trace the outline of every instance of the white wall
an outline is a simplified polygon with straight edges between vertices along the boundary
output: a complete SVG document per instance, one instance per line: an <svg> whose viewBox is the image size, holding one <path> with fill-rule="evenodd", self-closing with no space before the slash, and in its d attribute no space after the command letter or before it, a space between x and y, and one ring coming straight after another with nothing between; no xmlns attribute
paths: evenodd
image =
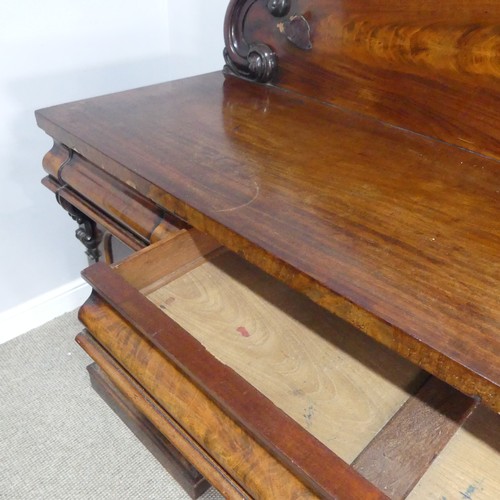
<svg viewBox="0 0 500 500"><path fill-rule="evenodd" d="M18 0L14 1L0 0L0 317L31 300L74 281L86 264L83 249L73 236L76 225L57 204L52 194L39 184L43 174L41 159L51 146L51 140L36 126L33 113L35 109L78 99L221 69L223 64L223 19L228 0L71 0Z"/></svg>

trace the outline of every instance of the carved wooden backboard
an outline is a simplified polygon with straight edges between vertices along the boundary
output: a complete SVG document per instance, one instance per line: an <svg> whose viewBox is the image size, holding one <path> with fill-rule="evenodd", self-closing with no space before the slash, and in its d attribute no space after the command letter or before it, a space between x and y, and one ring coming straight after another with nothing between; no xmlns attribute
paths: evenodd
<svg viewBox="0 0 500 500"><path fill-rule="evenodd" d="M229 6L226 19L226 58L229 70L251 79L274 85L363 113L404 128L449 142L461 147L500 159L500 8L497 0L363 0L233 0Z"/></svg>

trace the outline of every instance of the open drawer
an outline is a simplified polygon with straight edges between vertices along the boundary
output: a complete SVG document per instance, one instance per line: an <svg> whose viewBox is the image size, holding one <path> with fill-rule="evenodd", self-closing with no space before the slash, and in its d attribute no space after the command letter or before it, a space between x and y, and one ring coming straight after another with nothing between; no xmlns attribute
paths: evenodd
<svg viewBox="0 0 500 500"><path fill-rule="evenodd" d="M148 416L194 466L227 497L284 498L320 497L325 498L464 498L500 498L500 417L424 372L233 253L221 248L215 240L195 230L181 230L113 267L98 263L83 273L95 291L79 314L89 333L79 336L79 342L118 386L127 378L141 391L129 389L129 399ZM167 414L168 425L159 424L158 411ZM155 403L144 407L139 392Z"/></svg>

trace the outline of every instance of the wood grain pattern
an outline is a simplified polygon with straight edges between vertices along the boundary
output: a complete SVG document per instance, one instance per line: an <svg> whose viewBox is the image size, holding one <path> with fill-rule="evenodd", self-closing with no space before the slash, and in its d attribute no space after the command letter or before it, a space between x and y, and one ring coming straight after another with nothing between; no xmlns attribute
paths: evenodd
<svg viewBox="0 0 500 500"><path fill-rule="evenodd" d="M67 198L78 198L82 204L88 205L96 214L111 220L122 227L122 232L128 232L136 238L141 238L143 245L160 240L170 232L186 226L183 222L175 218L163 209L135 191L133 186L121 183L76 153L56 142L53 147L44 157L43 162L44 168L52 180L59 185L58 195L65 194Z"/></svg>
<svg viewBox="0 0 500 500"><path fill-rule="evenodd" d="M205 234L195 230L181 230L166 237L159 244L153 245L119 263L113 268L116 273L126 278L127 282L136 289L143 290L160 286L170 276L186 272L190 269L205 262L205 256L220 249L220 245L216 240Z"/></svg>
<svg viewBox="0 0 500 500"><path fill-rule="evenodd" d="M110 307L95 296L81 309L81 318L97 339L109 352L161 405L167 412L171 414L202 447L207 450L212 458L241 483L252 497L261 498L314 498L318 497L260 445L239 425L230 418L216 405L144 338L133 331ZM332 490L338 492L332 495L323 491L321 495L327 498L346 495L347 491L356 491L365 498L386 498L363 481L352 481L357 476L350 474L351 482L346 482L347 477L343 471L335 467L330 470L340 473Z"/></svg>
<svg viewBox="0 0 500 500"><path fill-rule="evenodd" d="M135 380L118 364L88 332L84 331L75 338L77 342L98 365L118 389L122 392L138 411L142 412L167 439L192 463L196 463L197 467L209 480L227 499L236 500L249 498L247 494L192 438ZM116 323L114 327L118 327L121 323Z"/></svg>
<svg viewBox="0 0 500 500"><path fill-rule="evenodd" d="M142 413L138 411L128 399L114 385L104 372L96 363L92 363L87 368L93 388L113 410L160 463L188 494L191 498L196 499L209 489L210 485L205 479L152 424Z"/></svg>
<svg viewBox="0 0 500 500"><path fill-rule="evenodd" d="M44 169L49 175L51 177L62 185L63 183L60 178L60 172L70 160L71 154L71 150L55 140L52 148L45 154L42 163Z"/></svg>
<svg viewBox="0 0 500 500"><path fill-rule="evenodd" d="M434 458L431 455L438 452L441 447L448 439L451 434L456 428L456 424L446 422L447 418L459 421L463 418L470 406L470 402L465 400L465 406L459 402L467 399L460 395L455 395L450 399L450 395L454 392L439 382L435 381L430 386L426 386L420 396L422 402L409 401L408 407L404 407L398 415L388 425L368 448L364 453L371 454L375 450L380 449L380 442L389 444L389 448L385 449L386 459L394 458L394 451L404 449L408 452L411 449L409 453L403 453L403 469L399 471L403 475L405 464L411 463L413 468L418 470L411 470L411 475L420 474L423 469L414 465L417 463L425 462L424 467ZM119 337L125 335L125 332L130 332L131 328L116 312L95 295L85 306L82 311L82 318L85 323L110 350L114 356L122 362L126 362L126 368L132 372L144 384L151 383L151 377L156 378L160 372L167 377L167 380L171 380L173 374L164 372L165 368L149 367L150 357L142 348L138 350L132 346L124 347L125 351L116 351L114 346L119 345L121 341ZM111 284L115 291L115 301L114 308L122 309L130 316L138 318L141 315L131 314L130 308L127 302L136 306L148 320L154 329L154 333L149 336L152 341L156 343L160 340L160 345L165 349L163 352L167 353L181 365L191 367L191 376L197 377L201 375L198 371L192 372L193 366L192 362L187 362L186 354L193 354L193 359L200 362L206 369L206 377L203 377L211 384L218 385L216 372L207 361L207 358L194 348L186 346L186 351L183 355L182 349L179 349L183 342L176 334L175 329L171 327L167 330L162 329L162 322L148 307L134 296L133 297L125 290L125 286L115 287ZM221 310L220 303L216 294L210 294L211 300L206 301L202 296L206 298L204 287L200 286L200 278L206 274L205 281L217 280L214 274L213 269L207 273L203 272L213 264L210 262L195 268L189 273L194 280L194 287L190 284L186 285L185 279L188 275L176 279L168 285L162 285L153 295L162 294L160 306L163 310L171 308L177 301L181 301L188 297L188 304L197 306L192 308L193 311L202 304L204 316L207 320L211 317L211 321L219 316L227 316L226 311ZM238 265L236 267L237 273L246 286L255 288L264 296L267 294L275 298L276 302L279 302L279 307L289 311L286 300L276 294L276 290L269 282L270 278L266 276L259 286L259 278L253 271L247 276ZM258 329L258 322L255 322L255 318L252 314L254 321L251 327L248 321L246 326L241 326L234 328L236 336L232 338L248 342L254 339L258 345L259 355L269 359L266 347L266 340L269 336L269 332L263 331L264 335L260 337L255 333ZM494 486L488 486L488 492L495 492L495 481L489 480L490 476L496 477L493 471L496 466L497 459L494 453L489 452L487 447L485 454L484 445L479 447L481 451L481 456L486 462L486 466L481 466L479 470L488 478L488 484ZM435 464L429 472L430 476L425 475L420 484L427 484L429 480L431 484L430 488L436 491L446 491L450 492L452 488L458 488L462 480L462 475L458 476L457 483L452 480L445 482L439 479L439 474L433 476L431 472ZM483 440L493 444L497 442L496 433L498 429L498 416L490 413L489 421L484 428L476 424L474 433L478 434L478 430L483 429ZM95 265L91 270L92 272L91 280L95 285L97 279L102 280L105 285L103 289L98 288L104 296L109 295L110 277L105 275L102 268L97 270ZM382 362L380 354L375 355L373 350L367 349L363 342L359 343L355 342L350 346L351 352L357 352L357 355L364 351L366 355L376 358L376 362ZM321 383L317 384L318 378L307 377L307 382L316 382L315 387L309 393L314 403L321 402L324 392L320 390ZM230 289L228 293L232 294L235 302L238 306L238 310L242 318L246 318L247 305L245 301L240 300L241 297L236 293L234 289ZM227 254L213 258L220 263L218 267L223 267L227 272L232 269L231 262L237 257ZM168 399L172 395L166 390L171 388L166 385L166 381L162 380L158 382L157 390L153 390L153 394L158 398L164 397ZM228 378L227 373L224 377L225 382L223 389L225 395L232 404L236 399L234 395L227 384ZM271 343L272 347L276 348L278 352L281 351L285 360L287 354L294 353L293 342L291 349L275 343ZM294 307L291 308L296 316L305 323L304 312L299 303L293 301ZM239 393L244 393L251 403L254 410L258 415L263 413L274 422L276 418L271 418L268 414L258 409L258 405L254 405L254 401L250 396L246 390ZM339 385L335 388L340 389L352 388L350 381L352 377L338 379ZM424 434L425 438L422 443L418 443L418 435L416 435L417 441L412 445L411 435L415 433L416 429L420 429ZM337 353L336 360L338 365L340 360L344 361L343 365L336 367L340 369L344 368L352 370L354 367L344 360ZM165 405L172 404L171 411L175 412L179 404L177 397L164 402ZM183 395L178 397L188 405L193 404L193 399L182 392ZM254 363L254 367L248 367L250 372L254 372L255 364L259 362L252 359L252 355L248 355L246 360ZM287 328L286 337L294 338L293 329L290 329L290 325L284 324ZM311 314L317 321L315 311L304 308L306 317ZM217 335L217 327L224 323L216 320L215 330L210 333L207 338L211 335ZM412 419L404 418L405 425L400 426L401 414L408 416L410 412ZM179 382L179 390L185 391L186 380ZM451 460L452 464L461 459L453 452ZM177 416L181 421L185 422L187 417L184 413ZM315 417L310 413L305 415L305 421L312 422L311 416ZM238 350L245 350L244 344L238 343ZM348 413L352 410L349 406L344 406L343 410ZM173 238L182 239L188 234L184 233ZM479 486L475 483L471 483L467 488L476 488ZM200 414L195 413L193 417L203 421ZM370 465L375 468L380 465L376 461ZM139 260L140 256L135 256L136 265L140 264ZM166 331L172 338L167 340L164 335ZM347 343L342 339L342 345L349 350ZM263 303L258 301L257 308L262 309ZM279 381L273 373L273 379L279 386ZM220 347L220 342L215 342L218 346L219 352L224 351ZM293 376L294 370L286 370L289 375ZM448 456L448 448L446 448L442 456ZM431 423L425 418L423 423L422 418L431 416ZM230 363L231 359L226 356L223 360ZM136 368L131 368L130 363L136 363ZM224 267L220 262L227 262L229 258L229 262ZM238 360L241 364L242 356L237 355ZM158 246L167 246L167 243L162 242ZM172 297L172 291L177 291L177 295ZM474 439L473 442L467 446L476 446ZM218 424L210 424L212 430L212 425L221 426L220 421ZM427 430L422 430L426 425L430 425ZM370 395L363 392L365 397L370 398ZM428 453L421 454L422 449L426 450ZM230 336L226 343L232 343ZM223 427L226 431L228 426L224 423ZM352 341L352 331L348 339ZM267 491L267 486L263 486L263 491ZM276 357L271 356L274 361L278 361ZM448 445L452 447L455 439ZM415 412L415 403L419 411ZM438 415L442 411L446 416ZM279 373L281 366L275 370ZM238 455L236 451L230 455ZM212 339L208 339L207 346L208 345ZM300 354L303 359L303 349ZM467 467L464 464L457 467ZM310 432L314 432L313 425ZM445 467L454 467L449 464ZM426 477L435 478L427 480ZM139 321L144 325L144 320ZM366 368L361 368L361 371L366 370ZM262 430L262 425L257 427ZM397 429L393 432L394 425ZM409 431L404 431L407 426ZM364 385L358 381L358 385ZM294 398L286 398L290 401ZM393 498L399 498L396 494ZM226 302L224 308L228 307ZM496 498L494 496L485 498ZM388 435L392 436L387 440ZM394 483L388 486L393 487ZM207 314L206 306L209 310ZM450 471L448 475L453 475ZM348 494L346 498L351 498ZM329 354L328 359L332 358ZM364 363L368 362L365 358ZM366 372L360 376L366 375ZM452 428L451 432L448 427ZM330 381L334 380L330 377ZM427 440L431 440L430 444ZM311 459L312 455L308 455ZM175 313L175 306L173 310ZM164 390L168 392L161 392Z"/></svg>
<svg viewBox="0 0 500 500"><path fill-rule="evenodd" d="M433 462L463 423L471 414L478 402L465 396L439 380L432 377L415 396L411 397L384 428L353 462L353 467L394 500L405 499Z"/></svg>
<svg viewBox="0 0 500 500"><path fill-rule="evenodd" d="M489 500L497 500L500 496L500 417L482 406L470 418L446 447L408 497L409 500L419 500L423 498Z"/></svg>
<svg viewBox="0 0 500 500"><path fill-rule="evenodd" d="M346 462L352 461L408 398L407 390L415 390L422 382L419 370L394 354L373 342L345 323L230 252L209 261L149 294L148 298L204 345L211 354L238 373Z"/></svg>
<svg viewBox="0 0 500 500"><path fill-rule="evenodd" d="M189 432L196 432L198 441L209 447L214 458L233 470L245 471L248 465L254 470L249 478L245 473L245 484L253 484L272 497L273 489L259 483L261 473L255 467L254 458L259 461L265 458L252 455L251 464L245 459L246 436L255 441L290 472L293 477L297 477L316 495L328 497L345 496L351 491L367 498L378 498L382 495L343 461L297 424L251 385L231 369L217 360L195 339L118 275L101 263L86 269L84 277L107 303L101 303L96 294L80 312L80 317L86 326L162 405L169 404L174 406L165 408L186 425L191 421L194 426ZM119 342L117 335L123 329L119 314L129 325L141 333L147 341L156 347L157 351L195 384L194 389L200 390L221 409L222 413L207 407L206 419L211 418L211 412L223 421L208 425L197 423L200 417L188 412L189 405L194 405L191 397L166 401L165 379L154 389L147 386L150 381L144 379L145 367L153 353L150 349L147 354L132 350L125 355L113 353L109 343ZM173 377L155 365L152 372L162 377ZM217 436L216 444L212 441L214 429L223 429L226 437ZM232 443L236 437L237 449L227 453L227 438ZM179 383L179 390L184 390L185 382ZM238 463L233 463L228 457L229 454ZM99 330L106 323L108 330Z"/></svg>
<svg viewBox="0 0 500 500"><path fill-rule="evenodd" d="M137 191L263 268L426 370L468 394L476 395L500 412L500 304L499 283L500 227L499 206L500 163L306 98L230 78L224 84L220 75L210 75L51 108L38 113L39 124L58 140L78 150L98 166L123 182L133 182ZM118 116L121 126L114 128Z"/></svg>
<svg viewBox="0 0 500 500"><path fill-rule="evenodd" d="M126 230L118 223L92 204L89 203L79 195L70 189L64 188L56 181L51 176L47 176L42 180L42 184L56 195L59 202L65 202L79 210L111 234L117 237L130 248L137 251L143 249L146 245L143 239L134 234Z"/></svg>
<svg viewBox="0 0 500 500"><path fill-rule="evenodd" d="M291 15L302 14L309 20L313 39L313 51L298 51L279 30L279 22L268 13L264 2L256 2L246 16L243 34L248 43L260 42L270 45L276 53L279 66L275 85L357 111L411 130L452 143L464 148L500 158L500 11L497 0L483 0L472 2L449 0L436 3L431 0L402 2L398 0L294 0Z"/></svg>
<svg viewBox="0 0 500 500"><path fill-rule="evenodd" d="M156 287L155 301L195 330L205 326L198 316L175 310L184 299L218 312L214 328L202 339L208 349L246 376L265 393L282 390L277 400L297 403L290 413L326 441L333 440L344 457L357 453L401 399L402 391L384 388L380 376L392 377L359 354L358 346L371 353L370 339L336 335L339 346L365 363L365 368L326 347L324 334L313 348L294 321L312 315L314 307L293 306L293 318L278 318L289 334L268 335L277 325L262 327L250 311L247 291L224 284L228 296L211 294L217 301L205 302L206 281L220 279L205 257L222 244L438 378L500 412L500 9L494 0L420 0L286 0L280 1L230 0L225 31L229 66L258 81L274 80L274 85L264 86L214 74L37 111L37 122L56 142L43 163L50 176L44 182L64 200L71 199L143 245L165 237L165 246L155 246L143 254L148 273L141 273L141 255L113 271L101 265L85 273L97 291L82 311L82 317L115 357L214 454L215 458L257 497L336 496L351 498L381 497L375 489L231 369L216 359L183 329L142 296ZM483 410L474 425L458 432L412 493L421 497L498 496L498 417ZM368 467L397 496L403 496L456 427L412 399L371 443L357 465L382 453L382 473ZM391 446L393 437L408 433L408 448L416 441L408 414L432 415L429 433L417 445L427 449L389 473L383 467L401 452ZM332 434L325 421L316 427L315 410L342 420L326 400L331 395L356 407L365 427L345 444L343 424ZM192 241L184 247L184 235L172 238L164 221L171 214L210 237L191 231ZM229 355L221 336L236 318L246 320L233 328L239 342ZM381 393L342 391L361 382L379 382ZM301 19L303 44L286 34L292 19ZM114 363L87 338L87 347L108 367ZM274 309L264 300L267 286L253 307L264 312ZM309 365L294 363L299 354L312 352ZM274 368L268 378L262 368L265 361ZM462 486L447 478L454 469ZM338 367L340 361L349 367L347 378ZM174 247L178 256L168 263L168 255ZM193 268L191 277L175 278ZM384 350L384 366L392 364ZM138 394L124 383L132 398ZM110 372L122 381L115 366ZM370 398L385 401L379 407Z"/></svg>

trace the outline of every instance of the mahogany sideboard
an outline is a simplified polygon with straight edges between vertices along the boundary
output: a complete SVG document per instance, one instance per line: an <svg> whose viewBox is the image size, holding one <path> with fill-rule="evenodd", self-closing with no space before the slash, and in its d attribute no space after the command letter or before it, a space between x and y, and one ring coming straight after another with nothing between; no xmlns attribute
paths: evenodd
<svg viewBox="0 0 500 500"><path fill-rule="evenodd" d="M194 498L211 484L227 498L437 498L500 498L500 7L497 1L427 0L231 0L225 17L225 71L38 110L37 123L55 142L42 163L48 175L43 182L78 223L77 235L95 264L82 273L94 290L79 312L85 328L76 340L96 362L89 369L93 385ZM129 249L127 257L118 258L116 242Z"/></svg>

